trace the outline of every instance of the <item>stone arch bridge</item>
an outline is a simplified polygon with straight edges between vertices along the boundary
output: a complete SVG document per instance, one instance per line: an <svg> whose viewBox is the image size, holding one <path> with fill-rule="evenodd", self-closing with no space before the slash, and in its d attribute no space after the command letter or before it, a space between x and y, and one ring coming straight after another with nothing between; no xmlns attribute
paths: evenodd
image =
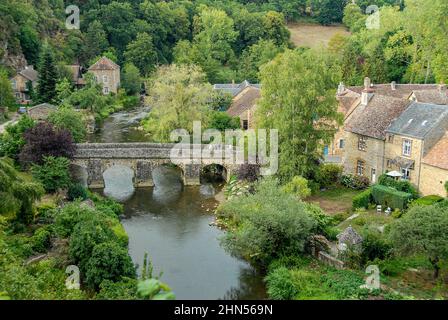
<svg viewBox="0 0 448 320"><path fill-rule="evenodd" d="M201 150L201 155L200 159L196 160L185 159L181 157L176 158L171 155L171 151L176 144L138 143L84 143L76 145L76 151L72 162L72 166L77 166L85 169L87 176L87 186L94 188L100 188L104 187L104 181L103 174L107 169L118 165L128 167L134 172L133 183L135 187L146 187L154 185L152 175L153 170L160 165L169 164L175 164L182 170L182 178L184 185L200 185L200 180L201 170L205 167L214 164L222 165L224 169L225 179L228 181L233 172L238 169L239 165L232 162L221 160L216 159L216 154L225 154L225 151L236 159L237 155L236 149L231 146L214 145L216 146L206 145L196 146L197 150ZM188 148L193 151L193 145Z"/></svg>

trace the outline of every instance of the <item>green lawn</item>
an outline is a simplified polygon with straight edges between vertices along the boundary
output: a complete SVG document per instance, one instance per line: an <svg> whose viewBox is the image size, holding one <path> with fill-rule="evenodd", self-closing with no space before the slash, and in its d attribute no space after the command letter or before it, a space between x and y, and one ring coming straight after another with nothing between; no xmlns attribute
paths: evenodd
<svg viewBox="0 0 448 320"><path fill-rule="evenodd" d="M343 187L337 187L333 189L329 189L325 191L320 191L316 194L307 199L308 202L314 203L318 205L327 213L332 215L339 213L350 212L352 209L352 202L353 198L357 195L363 191L355 190Z"/></svg>

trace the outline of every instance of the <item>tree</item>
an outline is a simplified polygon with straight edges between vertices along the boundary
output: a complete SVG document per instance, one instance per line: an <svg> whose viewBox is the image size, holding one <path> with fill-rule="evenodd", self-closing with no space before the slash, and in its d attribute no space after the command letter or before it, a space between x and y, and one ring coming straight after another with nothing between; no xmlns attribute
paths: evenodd
<svg viewBox="0 0 448 320"><path fill-rule="evenodd" d="M89 24L85 37L85 44L84 48L85 54L87 61L91 59L100 55L107 49L109 45L106 34L104 30L103 25L97 20L96 20Z"/></svg>
<svg viewBox="0 0 448 320"><path fill-rule="evenodd" d="M297 175L307 177L317 169L318 161L322 156L322 149L324 144L330 143L337 128L337 124L341 122L341 116L337 111L334 90L340 78L340 73L338 68L330 58L311 51L304 52L288 50L278 56L271 62L262 67L261 76L261 81L263 88L263 95L258 105L256 115L258 128L279 129L279 177L285 182Z"/></svg>
<svg viewBox="0 0 448 320"><path fill-rule="evenodd" d="M360 7L355 3L349 3L345 8L343 14L343 23L353 32L357 32L359 31L363 28L365 28L366 17L363 13Z"/></svg>
<svg viewBox="0 0 448 320"><path fill-rule="evenodd" d="M39 57L40 46L40 42L37 31L29 25L25 25L21 28L19 36L20 45L28 63L34 65L38 63Z"/></svg>
<svg viewBox="0 0 448 320"><path fill-rule="evenodd" d="M157 57L152 38L149 34L145 33L139 33L134 41L128 44L125 51L124 56L127 62L134 64L140 71L142 75L147 75L154 70L157 63Z"/></svg>
<svg viewBox="0 0 448 320"><path fill-rule="evenodd" d="M31 223L33 216L33 203L43 195L44 191L40 184L32 182L26 182L22 180L14 166L12 161L6 158L0 158L0 214L15 217L22 223Z"/></svg>
<svg viewBox="0 0 448 320"><path fill-rule="evenodd" d="M89 287L97 289L104 280L120 281L124 277L135 278L136 274L134 266L131 259L128 254L127 249L114 242L107 242L96 245L93 249L92 253L87 263L85 275L86 282Z"/></svg>
<svg viewBox="0 0 448 320"><path fill-rule="evenodd" d="M241 129L240 120L238 117L233 117L229 116L226 112L218 111L214 111L211 115L209 126L209 128L215 129L220 131L224 131L227 129Z"/></svg>
<svg viewBox="0 0 448 320"><path fill-rule="evenodd" d="M12 90L11 83L9 80L6 72L2 70L0 70L0 107L12 107L16 105L16 101Z"/></svg>
<svg viewBox="0 0 448 320"><path fill-rule="evenodd" d="M29 129L35 126L36 124L32 118L26 115L23 115L18 122L12 125L7 125L5 132L6 133L0 134L0 156L5 156L17 160L20 152L22 148L26 142L24 138L24 133Z"/></svg>
<svg viewBox="0 0 448 320"><path fill-rule="evenodd" d="M68 187L71 181L69 170L70 161L67 158L61 157L44 156L42 165L33 165L31 169L34 178L42 184L46 192L53 193L61 189Z"/></svg>
<svg viewBox="0 0 448 320"><path fill-rule="evenodd" d="M285 20L283 14L273 11L269 11L265 16L263 22L264 27L266 34L266 39L271 40L278 46L283 46L289 44L290 35L290 31L286 28Z"/></svg>
<svg viewBox="0 0 448 320"><path fill-rule="evenodd" d="M403 218L399 219L391 226L390 237L395 249L399 254L408 255L422 254L428 258L434 269L434 276L435 280L439 276L440 264L442 260L448 258L448 206L436 205L430 206L417 206L410 209Z"/></svg>
<svg viewBox="0 0 448 320"><path fill-rule="evenodd" d="M68 79L64 77L63 79L56 84L56 95L55 102L59 104L64 102L65 99L69 97L72 93L72 85Z"/></svg>
<svg viewBox="0 0 448 320"><path fill-rule="evenodd" d="M75 147L72 135L69 131L62 129L56 129L51 124L42 122L38 124L34 127L25 132L24 136L26 142L19 156L20 162L25 166L32 164L42 164L45 156L64 157L71 159L75 151Z"/></svg>
<svg viewBox="0 0 448 320"><path fill-rule="evenodd" d="M135 65L131 63L126 63L123 69L121 80L121 86L125 89L127 94L130 95L135 95L141 92L141 84L142 84L139 70Z"/></svg>
<svg viewBox="0 0 448 320"><path fill-rule="evenodd" d="M193 125L193 121L202 121L202 127L208 126L209 108L210 102L213 96L213 91L210 85L205 82L205 76L198 67L192 66L182 66L172 65L159 67L151 83L149 90L149 105L153 106L148 118L143 123L143 127L150 135L153 140L159 142L170 142L170 132L177 129L184 129L191 133Z"/></svg>
<svg viewBox="0 0 448 320"><path fill-rule="evenodd" d="M319 23L324 25L328 25L332 23L338 23L342 22L344 12L344 8L345 8L349 0L312 0L313 4L313 8L317 8L317 12L316 17Z"/></svg>
<svg viewBox="0 0 448 320"><path fill-rule="evenodd" d="M78 143L83 141L87 133L86 129L86 125L80 112L75 111L71 106L64 106L59 107L58 110L53 112L49 114L48 121L49 123L53 124L56 129L62 129L66 130L70 132L75 142Z"/></svg>
<svg viewBox="0 0 448 320"><path fill-rule="evenodd" d="M310 196L311 194L311 190L308 186L308 180L304 178L299 176L295 176L294 178L283 187L283 191L287 193L291 194L299 198L300 199L304 199Z"/></svg>
<svg viewBox="0 0 448 320"><path fill-rule="evenodd" d="M51 47L47 44L45 44L42 49L39 61L38 71L39 75L37 90L37 95L40 102L52 102L56 97L56 93L57 73L54 56Z"/></svg>

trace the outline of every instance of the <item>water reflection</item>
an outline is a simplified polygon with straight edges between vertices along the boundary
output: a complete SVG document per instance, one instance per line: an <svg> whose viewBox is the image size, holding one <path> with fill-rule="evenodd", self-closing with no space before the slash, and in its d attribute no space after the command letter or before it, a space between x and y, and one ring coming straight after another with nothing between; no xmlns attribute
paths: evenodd
<svg viewBox="0 0 448 320"><path fill-rule="evenodd" d="M138 189L135 194L125 205L125 212L126 218L122 222L130 237L129 246L130 254L134 262L141 265L146 251L154 263L154 273L163 272L162 280L168 283L174 290L178 299L220 299L224 298L239 299L257 299L264 298L264 287L260 277L250 265L228 255L220 245L218 238L222 235L222 231L209 225L213 220L213 216L208 213L216 206L215 199L202 195L199 187L189 187L179 188L174 184L175 188L170 190L171 181L177 177L178 173L169 168L163 168L154 178L156 188ZM167 198L163 198L165 194L155 190L166 190ZM173 194L177 194L177 201L171 201Z"/></svg>
<svg viewBox="0 0 448 320"><path fill-rule="evenodd" d="M120 202L123 202L130 199L134 193L135 189L133 185L133 180L134 174L133 170L125 166L119 165L115 165L103 172L103 177L105 186L104 193L105 195L114 199Z"/></svg>

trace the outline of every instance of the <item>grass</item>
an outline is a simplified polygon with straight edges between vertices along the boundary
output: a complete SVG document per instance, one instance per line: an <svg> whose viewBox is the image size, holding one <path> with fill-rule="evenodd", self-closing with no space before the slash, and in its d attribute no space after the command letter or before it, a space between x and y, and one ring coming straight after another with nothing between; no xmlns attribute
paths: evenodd
<svg viewBox="0 0 448 320"><path fill-rule="evenodd" d="M395 219L390 216L388 216L383 213L378 213L374 210L368 210L370 211L360 212L359 216L351 220L347 220L342 222L338 227L340 230L344 230L351 225L357 232L361 232L361 230L367 227L376 228L389 224Z"/></svg>
<svg viewBox="0 0 448 320"><path fill-rule="evenodd" d="M335 187L337 188L320 191L306 200L309 202L314 203L318 205L328 214L332 215L340 213L347 212L351 211L352 207L352 201L355 196L363 191L355 190L343 187Z"/></svg>
<svg viewBox="0 0 448 320"><path fill-rule="evenodd" d="M318 24L306 22L300 23L292 23L288 25L288 29L290 30L291 34L291 39L294 44L299 47L321 48L322 47L327 48L330 40L332 38L337 34L341 34L345 36L349 36L350 34L345 27L346 26L341 25L323 26Z"/></svg>

